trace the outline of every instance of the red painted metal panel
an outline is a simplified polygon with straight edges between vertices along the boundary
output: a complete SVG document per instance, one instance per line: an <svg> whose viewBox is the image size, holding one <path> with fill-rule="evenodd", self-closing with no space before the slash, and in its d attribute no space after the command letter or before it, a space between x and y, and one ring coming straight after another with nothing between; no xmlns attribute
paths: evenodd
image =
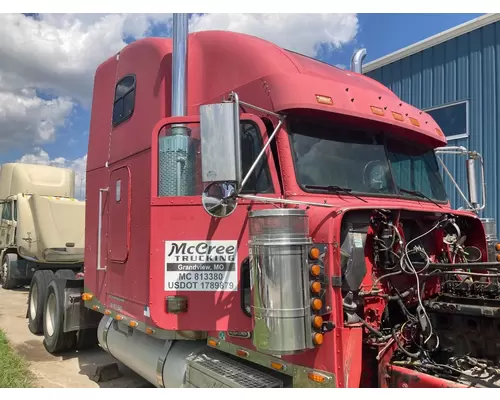
<svg viewBox="0 0 500 400"><path fill-rule="evenodd" d="M392 365L388 368L390 376L390 380L389 387L396 388L467 388L467 386L444 379L398 366Z"/></svg>
<svg viewBox="0 0 500 400"><path fill-rule="evenodd" d="M251 202L240 202L236 211L227 219L212 218L202 209L200 196L186 197L157 197L157 174L153 173L151 191L152 198L151 223L151 259L150 270L151 280L150 293L151 317L155 324L164 329L195 330L251 330L251 321L241 310L241 292L239 284L236 291L181 291L168 287L172 283L166 276L166 242L174 242L180 245L189 241L233 241L238 250L236 263L238 284L241 278L241 264L248 255L248 207ZM168 118L157 123L153 131L152 160L151 171L158 171L157 142L158 133L167 125L181 122L187 124L197 122L200 118L195 117ZM183 295L188 299L188 312L179 314L170 314L166 312L166 296ZM265 126L261 120L249 114L242 114L242 120L252 120L257 124L265 141L267 140ZM279 188L278 179L272 158L269 161L274 189ZM252 205L252 209L270 208L265 204ZM278 196L266 194L269 198Z"/></svg>
<svg viewBox="0 0 500 400"><path fill-rule="evenodd" d="M129 254L130 242L130 200L131 182L130 169L127 167L122 167L112 171L110 177L109 193L110 195L108 200L109 208L109 232L110 236L109 243L109 251L110 261L121 263L126 263Z"/></svg>
<svg viewBox="0 0 500 400"><path fill-rule="evenodd" d="M109 152L113 102L114 100L115 80L118 62L116 57L111 57L97 68L94 81L92 107L89 136L87 162L86 169L89 171L103 167L108 159ZM94 173L90 179L94 179L95 175ZM94 225L97 220L93 220Z"/></svg>
<svg viewBox="0 0 500 400"><path fill-rule="evenodd" d="M150 38L132 43L121 51L116 73L116 83L127 74L136 74L136 93L133 116L113 129L110 124L109 129L111 133L110 164L117 162L142 151L149 149L151 142L150 133L157 121L164 117L167 109L167 100L170 96L166 91L167 84L171 79L170 71L166 67L171 64L171 41L159 38ZM112 102L108 107L112 109ZM146 170L141 174L147 174Z"/></svg>
<svg viewBox="0 0 500 400"><path fill-rule="evenodd" d="M144 312L149 302L149 242L150 238L147 233L150 228L150 200L148 191L150 186L150 176L143 176L139 171L149 171L150 161L150 151L140 153L121 162L117 167L121 172L125 169L130 169L130 200L129 204L130 210L130 250L126 262L116 262L108 258L105 280L107 288L106 305L112 308L119 309L123 314L145 322L149 322ZM109 203L115 200L109 192ZM110 238L109 252L113 245Z"/></svg>

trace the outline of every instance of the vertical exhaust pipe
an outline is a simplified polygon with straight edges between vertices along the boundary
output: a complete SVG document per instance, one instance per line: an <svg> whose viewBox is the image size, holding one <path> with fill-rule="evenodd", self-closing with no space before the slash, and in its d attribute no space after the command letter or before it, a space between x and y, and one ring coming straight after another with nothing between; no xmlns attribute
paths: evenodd
<svg viewBox="0 0 500 400"><path fill-rule="evenodd" d="M364 49L357 50L353 55L351 59L351 71L361 74L362 72L362 67L363 61L366 56L367 52L366 49L362 48Z"/></svg>
<svg viewBox="0 0 500 400"><path fill-rule="evenodd" d="M188 14L177 14L173 13L173 45L172 78L172 107L171 114L173 117L180 116L185 116L187 112L187 49L188 27Z"/></svg>
<svg viewBox="0 0 500 400"><path fill-rule="evenodd" d="M196 190L195 178L196 174L196 146L191 136L189 127L184 124L172 124L170 134L159 138L159 182L158 192L160 196L186 196L193 195ZM188 14L173 14L172 62L171 109L171 117L177 117L187 116L187 82L188 46Z"/></svg>

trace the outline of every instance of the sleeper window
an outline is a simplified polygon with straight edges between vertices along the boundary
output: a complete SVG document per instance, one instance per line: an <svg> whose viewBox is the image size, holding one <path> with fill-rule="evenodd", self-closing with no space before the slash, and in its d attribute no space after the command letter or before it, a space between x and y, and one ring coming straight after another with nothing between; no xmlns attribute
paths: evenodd
<svg viewBox="0 0 500 400"><path fill-rule="evenodd" d="M116 86L113 111L113 126L116 126L129 119L132 115L134 110L135 104L136 79L134 75L129 75L120 80Z"/></svg>

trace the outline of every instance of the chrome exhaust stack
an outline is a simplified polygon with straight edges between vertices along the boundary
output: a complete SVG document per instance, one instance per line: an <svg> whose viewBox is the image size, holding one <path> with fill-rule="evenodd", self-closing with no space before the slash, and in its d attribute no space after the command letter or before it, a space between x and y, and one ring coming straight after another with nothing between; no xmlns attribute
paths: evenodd
<svg viewBox="0 0 500 400"><path fill-rule="evenodd" d="M362 68L363 60L365 59L367 52L365 48L358 50L353 54L353 55L351 59L351 71L361 74L362 72Z"/></svg>

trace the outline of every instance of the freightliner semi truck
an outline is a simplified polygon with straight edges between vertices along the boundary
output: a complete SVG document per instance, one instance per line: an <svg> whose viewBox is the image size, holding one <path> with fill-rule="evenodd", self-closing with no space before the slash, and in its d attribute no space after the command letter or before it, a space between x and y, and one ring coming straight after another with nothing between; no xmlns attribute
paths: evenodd
<svg viewBox="0 0 500 400"><path fill-rule="evenodd" d="M500 327L499 244L491 240L491 222L479 218L481 206L475 193L477 152L449 148L442 130L428 114L406 103L381 84L359 73L362 53L354 59L354 71L343 70L248 35L217 31L188 33L187 14L174 15L173 38L146 38L133 42L103 62L95 71L86 181L84 273L73 278L53 277L50 281L33 279L45 294L43 327L45 348L53 354L73 349L85 336L157 387L479 387L498 386L500 351L497 340ZM451 208L440 171L440 152L466 154L470 190L467 210Z"/></svg>

